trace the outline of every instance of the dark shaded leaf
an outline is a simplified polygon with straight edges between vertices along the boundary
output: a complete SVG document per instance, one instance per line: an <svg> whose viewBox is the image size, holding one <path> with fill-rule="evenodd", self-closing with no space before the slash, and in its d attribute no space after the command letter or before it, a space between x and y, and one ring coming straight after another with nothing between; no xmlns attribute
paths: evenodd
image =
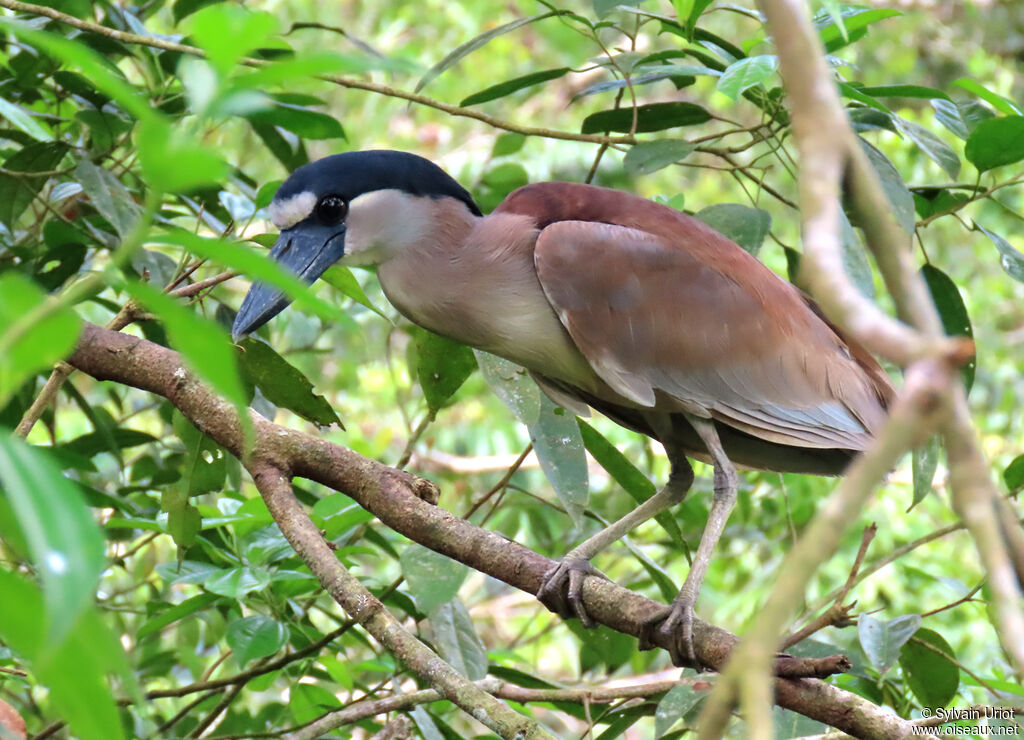
<svg viewBox="0 0 1024 740"><path fill-rule="evenodd" d="M310 161L303 142L299 140L293 143L284 137L273 124L257 124L250 122L254 131L260 138L274 156L290 172Z"/></svg>
<svg viewBox="0 0 1024 740"><path fill-rule="evenodd" d="M93 432L85 434L59 446L55 451L62 450L86 457L91 457L101 452L111 452L115 453L120 450L157 441L157 438L145 432L117 427L109 433ZM111 441L117 446L114 450L110 448Z"/></svg>
<svg viewBox="0 0 1024 740"><path fill-rule="evenodd" d="M341 124L330 115L296 105L277 102L273 108L249 112L245 116L255 128L273 126L279 127L291 132L302 138L318 140L347 138Z"/></svg>
<svg viewBox="0 0 1024 740"><path fill-rule="evenodd" d="M641 142L630 148L626 154L623 161L624 168L629 172L637 174L649 174L668 166L675 162L685 158L694 151L695 146L687 141L675 139L663 139L653 141Z"/></svg>
<svg viewBox="0 0 1024 740"><path fill-rule="evenodd" d="M940 448L940 438L934 434L925 444L913 450L912 460L913 498L908 511L918 504L932 492L933 488L932 484L938 464Z"/></svg>
<svg viewBox="0 0 1024 740"><path fill-rule="evenodd" d="M955 283L943 272L929 263L922 267L921 273L926 283L942 322L944 330L948 336L961 336L973 338L973 330L966 306ZM972 356L971 360L962 368L963 378L968 391L972 388L976 367L976 356Z"/></svg>
<svg viewBox="0 0 1024 740"><path fill-rule="evenodd" d="M1024 116L1014 116L994 118L983 121L976 126L970 135L965 146L965 156L981 172L1005 165L1014 163L1024 159Z"/></svg>
<svg viewBox="0 0 1024 740"><path fill-rule="evenodd" d="M922 706L934 709L945 707L953 699L959 687L960 678L959 669L955 662L955 652L946 640L935 631L922 627L915 632L912 637L900 650L899 662L908 685ZM929 648L929 644L938 649L943 655Z"/></svg>
<svg viewBox="0 0 1024 740"><path fill-rule="evenodd" d="M861 145L879 177L884 191L892 207L893 213L898 223L909 233L913 233L916 224L914 204L913 198L899 173L889 160L877 149L869 143L860 138Z"/></svg>
<svg viewBox="0 0 1024 740"><path fill-rule="evenodd" d="M695 214L697 218L738 244L746 251L754 255L758 253L771 228L771 215L765 210L739 204L723 203L706 207Z"/></svg>
<svg viewBox="0 0 1024 740"><path fill-rule="evenodd" d="M56 169L68 151L67 145L59 142L31 144L19 150L4 160L3 167L5 173L0 173L0 222L12 229L18 219L25 211L50 177L49 175L32 176L32 173L52 171ZM27 173L24 175L13 175L6 172Z"/></svg>
<svg viewBox="0 0 1024 740"><path fill-rule="evenodd" d="M289 409L308 421L323 427L335 424L342 426L341 421L327 400L321 395L314 393L312 382L264 342L249 337L238 343L239 368L245 378L259 388L264 397L276 406Z"/></svg>
<svg viewBox="0 0 1024 740"><path fill-rule="evenodd" d="M680 720L688 713L706 696L707 692L698 692L691 684L680 683L667 692L658 703L655 715L655 737L661 737L665 734Z"/></svg>
<svg viewBox="0 0 1024 740"><path fill-rule="evenodd" d="M494 85L463 99L459 105L465 107L479 104L501 98L523 89L541 84L548 81L560 78L572 70L567 67L541 71L519 77Z"/></svg>
<svg viewBox="0 0 1024 740"><path fill-rule="evenodd" d="M145 621L136 633L136 639L141 640L151 634L158 632L167 626L181 619L201 611L221 598L217 594L203 593L197 595L157 613Z"/></svg>
<svg viewBox="0 0 1024 740"><path fill-rule="evenodd" d="M930 158L934 161L952 178L956 178L960 170L960 159L954 150L937 136L926 128L895 115L892 119L898 130L906 135Z"/></svg>
<svg viewBox="0 0 1024 740"><path fill-rule="evenodd" d="M476 632L471 617L460 599L456 597L439 606L429 614L429 620L437 649L443 659L463 675L471 680L480 680L486 676L488 664L486 649Z"/></svg>
<svg viewBox="0 0 1024 740"><path fill-rule="evenodd" d="M710 113L699 105L685 102L670 102L641 105L636 110L636 118L637 122L636 133L644 133L658 131L679 126L695 125L707 122L711 117ZM584 119L581 130L584 134L603 133L607 131L626 133L630 132L634 119L634 112L632 108L621 108L595 113Z"/></svg>
<svg viewBox="0 0 1024 740"><path fill-rule="evenodd" d="M477 367L476 360L471 349L459 343L421 329L413 333L416 351L416 369L417 377L431 412L435 413L444 406Z"/></svg>
<svg viewBox="0 0 1024 740"><path fill-rule="evenodd" d="M891 97L933 99L942 99L949 102L949 96L939 89L917 85L886 85L882 86L869 86L860 88L862 92L877 97Z"/></svg>
<svg viewBox="0 0 1024 740"><path fill-rule="evenodd" d="M1024 255L1012 246L1005 239L974 222L973 228L981 231L994 243L1001 256L1001 265L1006 273L1017 281L1024 282Z"/></svg>

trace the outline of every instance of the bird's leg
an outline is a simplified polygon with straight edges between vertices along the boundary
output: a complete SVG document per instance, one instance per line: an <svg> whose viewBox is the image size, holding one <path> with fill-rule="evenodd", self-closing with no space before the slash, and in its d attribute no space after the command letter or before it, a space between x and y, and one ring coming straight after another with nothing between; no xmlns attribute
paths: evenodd
<svg viewBox="0 0 1024 740"><path fill-rule="evenodd" d="M714 462L714 493L713 504L697 551L686 579L677 597L666 611L644 624L640 637L640 649L650 649L653 645L651 639L652 632L656 629L671 636L670 655L674 665L681 667L686 666L701 667L694 650L693 639L694 606L714 551L737 497L738 476L734 466L725 454L712 420L686 415L704 443Z"/></svg>
<svg viewBox="0 0 1024 740"><path fill-rule="evenodd" d="M578 617L585 628L590 628L596 625L586 610L582 597L583 580L586 575L605 577L588 562L597 554L627 534L639 525L682 500L693 483L693 471L685 457L681 455L670 457L672 468L669 480L663 488L642 504L621 518L595 534L568 552L556 566L546 573L536 597L550 610L565 618Z"/></svg>

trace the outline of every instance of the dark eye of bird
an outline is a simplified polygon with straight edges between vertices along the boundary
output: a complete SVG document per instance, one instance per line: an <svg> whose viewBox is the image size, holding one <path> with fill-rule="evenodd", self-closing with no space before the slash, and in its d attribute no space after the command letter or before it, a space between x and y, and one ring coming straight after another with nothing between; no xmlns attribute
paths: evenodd
<svg viewBox="0 0 1024 740"><path fill-rule="evenodd" d="M347 214L348 208L348 204L341 196L335 195L329 195L322 198L318 203L315 210L317 216L320 221L326 225L333 225L341 222Z"/></svg>

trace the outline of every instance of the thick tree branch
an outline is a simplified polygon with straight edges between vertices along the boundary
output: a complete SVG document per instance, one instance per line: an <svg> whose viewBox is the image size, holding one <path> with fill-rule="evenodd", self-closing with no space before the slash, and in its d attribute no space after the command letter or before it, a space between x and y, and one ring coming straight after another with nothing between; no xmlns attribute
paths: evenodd
<svg viewBox="0 0 1024 740"><path fill-rule="evenodd" d="M203 432L246 462L259 475L268 468L316 481L348 495L390 527L417 542L533 595L554 562L497 534L479 528L424 500L437 494L431 483L388 467L312 435L286 429L253 414L256 443L253 450L243 455L241 426L234 407L211 392L184 365L176 352L144 340L86 324L77 348L67 362L99 380L112 380L161 395L169 400ZM857 696L813 678L793 679L776 678L773 686L777 704L860 737L881 739L905 736L909 731L909 723ZM646 619L663 610L663 605L603 579L588 576L583 589L584 604L597 622L635 637ZM734 635L697 619L693 628L697 656L705 666L721 670L737 640ZM780 674L807 667L803 661L784 657L775 664ZM659 647L668 649L668 638L657 635ZM301 513L286 507L283 511L290 517Z"/></svg>

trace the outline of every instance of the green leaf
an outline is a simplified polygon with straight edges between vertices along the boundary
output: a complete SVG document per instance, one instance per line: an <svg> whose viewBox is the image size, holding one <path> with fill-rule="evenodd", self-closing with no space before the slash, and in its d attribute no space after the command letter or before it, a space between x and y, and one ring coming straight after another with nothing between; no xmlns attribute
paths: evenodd
<svg viewBox="0 0 1024 740"><path fill-rule="evenodd" d="M232 3L222 3L201 9L192 16L192 37L199 46L204 49L210 62L226 78L237 61L248 52L264 45L279 26L275 16L267 12L254 12Z"/></svg>
<svg viewBox="0 0 1024 740"><path fill-rule="evenodd" d="M827 51L831 53L862 37L867 26L884 19L903 14L899 11L894 9L869 9L857 6L843 4L841 12L842 22L838 26L831 17L827 16L822 21L820 16L815 19L820 30L820 37Z"/></svg>
<svg viewBox="0 0 1024 740"><path fill-rule="evenodd" d="M297 683L292 683L289 689L289 709L296 724L303 725L310 723L328 713L341 707L341 702L335 695L324 688L315 684Z"/></svg>
<svg viewBox="0 0 1024 740"><path fill-rule="evenodd" d="M52 142L54 138L52 133L31 115L28 111L0 97L0 116L7 119L14 127L38 141L45 142Z"/></svg>
<svg viewBox="0 0 1024 740"><path fill-rule="evenodd" d="M75 623L92 604L99 575L106 565L103 537L78 489L45 454L14 437L0 436L0 484L9 500L27 544L43 587L47 641L55 646L63 642Z"/></svg>
<svg viewBox="0 0 1024 740"><path fill-rule="evenodd" d="M869 298L875 298L875 287L870 263L868 259L866 247L844 213L840 212L839 216L840 220L842 258L845 271L861 294ZM787 252L787 261L789 256Z"/></svg>
<svg viewBox="0 0 1024 740"><path fill-rule="evenodd" d="M186 500L190 497L218 491L223 488L226 476L226 459L230 454L204 434L179 412L175 410L172 416L172 427L186 449L182 467L182 498Z"/></svg>
<svg viewBox="0 0 1024 740"><path fill-rule="evenodd" d="M1024 255L1012 246L1005 239L974 222L973 229L979 230L985 234L995 245L1000 254L1002 267L1009 276L1018 281L1024 282Z"/></svg>
<svg viewBox="0 0 1024 740"><path fill-rule="evenodd" d="M908 136L922 151L945 171L950 177L955 179L958 175L960 170L960 159L954 150L940 138L926 128L895 115L892 120L898 130Z"/></svg>
<svg viewBox="0 0 1024 740"><path fill-rule="evenodd" d="M526 142L526 137L522 134L511 132L505 132L498 135L495 140L491 154L492 158L496 158L506 156L517 153L522 149Z"/></svg>
<svg viewBox="0 0 1024 740"><path fill-rule="evenodd" d="M174 347L181 352L185 360L196 373L241 410L246 408L248 400L240 379L235 353L226 333L219 325L194 313L169 296L141 282L130 282L126 286L131 294L161 318Z"/></svg>
<svg viewBox="0 0 1024 740"><path fill-rule="evenodd" d="M899 658L901 649L921 625L921 617L915 614L901 616L887 622L883 622L868 614L861 614L857 621L859 640L862 648L874 667L882 674L886 673Z"/></svg>
<svg viewBox="0 0 1024 740"><path fill-rule="evenodd" d="M213 150L191 136L186 127L172 126L162 120L154 119L141 122L136 129L136 142L138 149L139 162L148 181L154 186L166 192L178 192L190 190L203 185L217 185L223 181L229 170L227 163Z"/></svg>
<svg viewBox="0 0 1024 740"><path fill-rule="evenodd" d="M710 113L702 107L693 103L683 102L668 102L643 105L636 108L636 133L644 133L658 131L680 126L696 125L704 123L711 119ZM633 125L634 117L634 109L630 107L603 111L586 116L580 130L585 134L597 134L607 132L629 133Z"/></svg>
<svg viewBox="0 0 1024 740"><path fill-rule="evenodd" d="M947 706L957 693L960 680L959 668L955 662L955 652L946 640L935 631L922 627L915 632L910 640L904 644L900 652L899 660L906 682L922 706L935 709ZM945 656L929 648L928 644L943 652Z"/></svg>
<svg viewBox="0 0 1024 740"><path fill-rule="evenodd" d="M650 174L685 158L694 151L695 145L683 140L673 139L662 139L653 141L641 142L631 147L624 157L623 164L626 171L635 174Z"/></svg>
<svg viewBox="0 0 1024 740"><path fill-rule="evenodd" d="M277 126L293 133L302 138L320 140L347 138L341 124L330 115L303 107L278 102L272 108L248 112L245 117L255 126Z"/></svg>
<svg viewBox="0 0 1024 740"><path fill-rule="evenodd" d="M987 102L1000 112L1007 116L1019 116L1024 114L1020 107L1010 100L1002 96L992 92L977 82L968 78L961 78L951 83L972 93L983 100Z"/></svg>
<svg viewBox="0 0 1024 740"><path fill-rule="evenodd" d="M876 148L864 140L859 139L862 147L880 179L882 187L892 207L893 214L900 225L909 233L913 233L916 223L914 203L913 198L899 173L889 160Z"/></svg>
<svg viewBox="0 0 1024 740"><path fill-rule="evenodd" d="M416 369L417 377L431 412L435 413L444 406L477 367L476 360L471 349L461 344L423 329L417 329L413 334L416 351Z"/></svg>
<svg viewBox="0 0 1024 740"><path fill-rule="evenodd" d="M271 582L270 574L265 570L244 566L240 567L220 570L209 575L204 582L205 588L213 593L237 600L242 598L247 594L267 588Z"/></svg>
<svg viewBox="0 0 1024 740"><path fill-rule="evenodd" d="M771 215L765 210L738 204L722 203L706 207L695 214L697 218L736 243L752 255L757 255L771 228Z"/></svg>
<svg viewBox="0 0 1024 740"><path fill-rule="evenodd" d="M932 100L931 102L936 118L941 124L955 135L964 140L969 138L971 131L981 122L995 116L992 111L982 104L975 101L965 101L953 102L945 100Z"/></svg>
<svg viewBox="0 0 1024 740"><path fill-rule="evenodd" d="M599 465L640 505L656 493L656 486L635 465L601 434L584 420L576 419L586 449ZM678 523L671 512L663 512L657 515L656 519L676 544L683 548L684 543Z"/></svg>
<svg viewBox="0 0 1024 740"><path fill-rule="evenodd" d="M473 350L482 375L495 394L512 412L520 422L529 426L538 421L541 407L541 391L525 369L503 358L478 350Z"/></svg>
<svg viewBox="0 0 1024 740"><path fill-rule="evenodd" d="M266 399L277 406L289 409L308 421L324 427L334 424L343 425L325 397L315 393L311 381L264 342L248 337L238 343L239 367L244 377L258 387Z"/></svg>
<svg viewBox="0 0 1024 740"><path fill-rule="evenodd" d="M436 647L441 657L460 673L474 682L487 676L488 662L487 651L475 630L471 617L462 602L456 597L442 604L430 613L429 619Z"/></svg>
<svg viewBox="0 0 1024 740"><path fill-rule="evenodd" d="M155 614L145 621L136 633L136 640L141 640L150 635L158 632L168 625L202 610L222 598L216 594L202 593Z"/></svg>
<svg viewBox="0 0 1024 740"><path fill-rule="evenodd" d="M589 499L589 484L585 450L579 427L574 416L557 407L546 395L542 394L540 412L538 420L527 428L541 467L560 501L577 527L582 524L582 512Z"/></svg>
<svg viewBox="0 0 1024 740"><path fill-rule="evenodd" d="M46 301L51 301L33 281L17 272L8 272L0 275L0 408L4 407L12 396L28 378L67 356L74 348L80 329L80 321L74 312L66 307L50 310L41 319L32 320L45 306Z"/></svg>
<svg viewBox="0 0 1024 740"><path fill-rule="evenodd" d="M774 55L759 55L738 60L727 68L718 80L717 89L733 100L737 100L744 91L764 83L774 75L778 65L778 58Z"/></svg>
<svg viewBox="0 0 1024 740"><path fill-rule="evenodd" d="M707 692L697 692L691 684L680 683L668 691L658 703L655 715L655 736L660 737L664 735L698 704L707 694Z"/></svg>
<svg viewBox="0 0 1024 740"><path fill-rule="evenodd" d="M1024 159L1024 116L1014 116L993 118L980 122L970 135L965 146L965 156L981 172L1005 165L1014 163Z"/></svg>
<svg viewBox="0 0 1024 740"><path fill-rule="evenodd" d="M86 457L91 457L102 452L111 452L116 454L121 450L158 441L156 437L148 433L126 428L116 427L110 430L96 431L81 435L68 442L55 447L54 452L68 452Z"/></svg>
<svg viewBox="0 0 1024 740"><path fill-rule="evenodd" d="M947 94L938 89L919 85L884 85L882 86L867 86L859 88L863 93L877 97L890 97L909 98L950 100Z"/></svg>
<svg viewBox="0 0 1024 740"><path fill-rule="evenodd" d="M966 306L957 286L944 272L930 264L922 266L921 272L941 319L945 333L950 336L961 336L973 338L973 330ZM976 355L962 369L965 384L968 391L972 387L976 369Z"/></svg>
<svg viewBox="0 0 1024 740"><path fill-rule="evenodd" d="M286 644L289 634L288 628L282 623L263 615L258 614L234 620L227 625L225 638L239 666L243 666L251 660L268 656L274 654Z"/></svg>
<svg viewBox="0 0 1024 740"><path fill-rule="evenodd" d="M367 308L383 318L387 319L387 316L372 304L349 267L341 265L333 265L323 274L322 279L344 295Z"/></svg>
<svg viewBox="0 0 1024 740"><path fill-rule="evenodd" d="M75 170L75 175L93 205L122 238L128 235L136 225L141 214L141 210L123 184L109 171L95 165L84 158Z"/></svg>
<svg viewBox="0 0 1024 740"><path fill-rule="evenodd" d="M471 106L501 98L523 89L541 84L548 81L559 78L570 72L572 68L565 67L537 72L515 78L489 87L463 99L459 105L463 107Z"/></svg>
<svg viewBox="0 0 1024 740"><path fill-rule="evenodd" d="M61 162L68 151L68 146L60 142L30 144L5 159L2 168L8 172L27 173L17 176L0 172L0 222L12 230L20 216L25 214L29 206L39 193L51 175L42 175L34 176L28 173L46 172L54 170Z"/></svg>
<svg viewBox="0 0 1024 740"><path fill-rule="evenodd" d="M932 483L938 465L940 449L940 438L934 434L925 444L913 450L912 455L912 465L913 497L911 505L908 510L913 508L931 493L933 489Z"/></svg>
<svg viewBox="0 0 1024 740"><path fill-rule="evenodd" d="M1016 457L1007 467L1003 472L1003 478L1009 493L1016 493L1024 488L1024 454Z"/></svg>
<svg viewBox="0 0 1024 740"><path fill-rule="evenodd" d="M202 525L201 516L197 508L190 503L186 481L185 485L166 486L161 493L161 510L167 513L167 531L179 549L179 553L195 544Z"/></svg>
<svg viewBox="0 0 1024 740"><path fill-rule="evenodd" d="M428 614L455 597L469 571L468 567L448 557L417 544L411 544L403 550L400 557L402 572L408 583L411 594L418 608Z"/></svg>
<svg viewBox="0 0 1024 740"><path fill-rule="evenodd" d="M495 38L534 22L560 14L556 12L549 12L519 19L491 29L463 44L447 54L442 60L428 70L416 85L415 92L419 92L442 73L456 64L467 55L480 48Z"/></svg>

